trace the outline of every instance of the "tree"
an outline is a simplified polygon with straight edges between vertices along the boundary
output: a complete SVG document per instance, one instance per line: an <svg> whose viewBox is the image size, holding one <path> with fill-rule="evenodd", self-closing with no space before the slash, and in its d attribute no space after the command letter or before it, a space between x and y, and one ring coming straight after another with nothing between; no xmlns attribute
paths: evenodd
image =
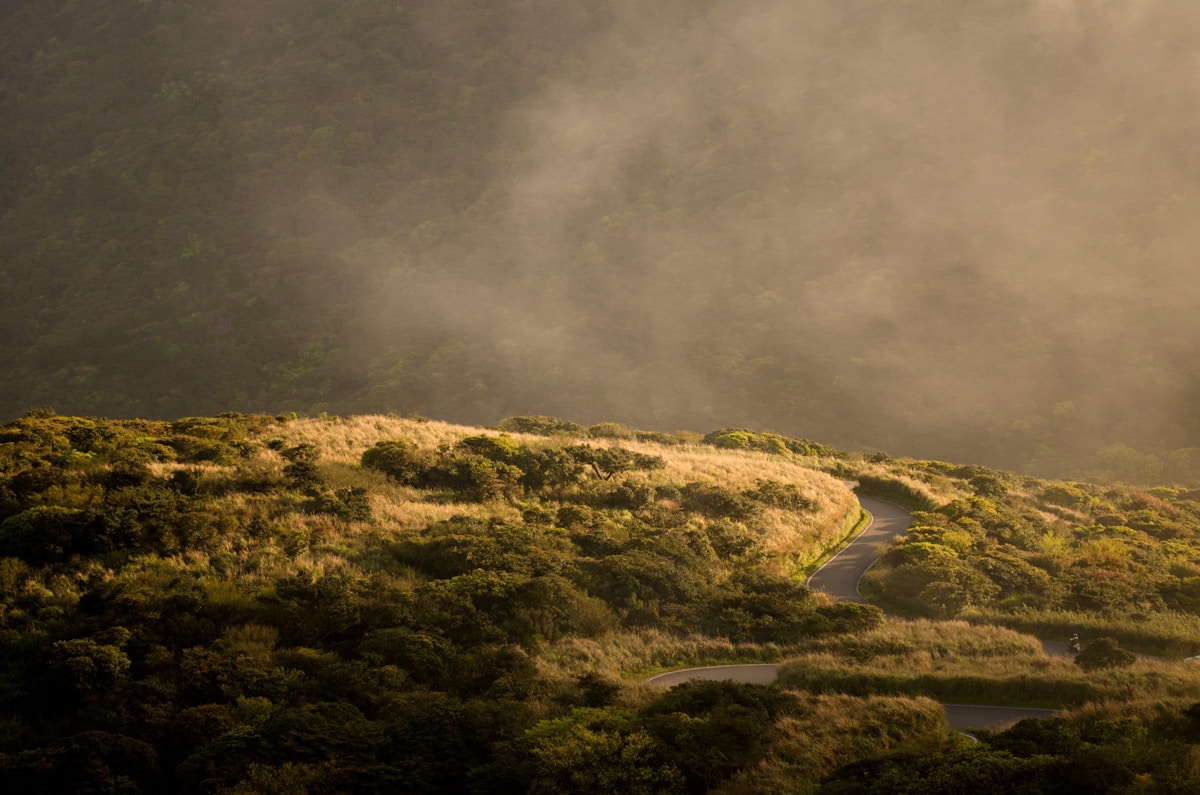
<svg viewBox="0 0 1200 795"><path fill-rule="evenodd" d="M82 510L52 505L32 507L3 521L0 525L0 554L18 557L31 563L46 563L64 559L72 552L74 542L80 531L85 515Z"/></svg>
<svg viewBox="0 0 1200 795"><path fill-rule="evenodd" d="M431 454L418 448L414 443L402 439L379 441L372 447L362 453L361 460L362 467L383 472L404 485L411 486L421 485L425 473L433 463Z"/></svg>
<svg viewBox="0 0 1200 795"><path fill-rule="evenodd" d="M665 466L665 461L660 457L641 454L621 447L598 448L585 445L575 445L565 449L577 462L591 467L596 476L603 480L609 480L618 473L633 470L649 470L660 469Z"/></svg>

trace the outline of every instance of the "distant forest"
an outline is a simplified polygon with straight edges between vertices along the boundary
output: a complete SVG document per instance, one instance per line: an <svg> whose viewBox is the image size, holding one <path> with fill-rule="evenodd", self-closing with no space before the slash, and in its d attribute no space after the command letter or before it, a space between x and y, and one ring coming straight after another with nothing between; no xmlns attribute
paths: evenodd
<svg viewBox="0 0 1200 795"><path fill-rule="evenodd" d="M517 414L549 414L587 423L611 419L658 431L738 426L815 439L840 447L980 463L1039 475L1152 482L1200 478L1200 330L1194 260L1200 192L1194 58L1200 10L1180 0L1123 5L975 2L677 0L655 3L524 0L278 0L205 2L5 0L0 14L0 418L47 406L69 414L160 419L235 411L355 414L388 411L484 425Z"/></svg>

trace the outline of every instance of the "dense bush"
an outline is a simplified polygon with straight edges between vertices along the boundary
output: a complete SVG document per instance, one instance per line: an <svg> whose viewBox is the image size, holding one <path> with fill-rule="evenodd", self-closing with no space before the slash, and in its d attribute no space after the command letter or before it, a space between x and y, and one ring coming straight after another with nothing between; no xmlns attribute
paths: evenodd
<svg viewBox="0 0 1200 795"><path fill-rule="evenodd" d="M702 438L704 443L720 448L754 450L761 452L776 454L791 454L809 457L840 457L841 453L834 449L809 440L789 438L778 434L740 429L720 429L709 433Z"/></svg>
<svg viewBox="0 0 1200 795"><path fill-rule="evenodd" d="M1101 637L1089 642L1083 650L1075 656L1074 663L1084 670L1089 672L1112 668L1128 667L1136 661L1136 655L1119 647L1118 641L1109 637Z"/></svg>
<svg viewBox="0 0 1200 795"><path fill-rule="evenodd" d="M426 451L419 450L414 443L404 440L390 440L378 442L361 455L361 463L364 467L381 471L405 485L417 486L423 483L426 473L433 463L433 456Z"/></svg>
<svg viewBox="0 0 1200 795"><path fill-rule="evenodd" d="M298 429L233 417L170 423L126 423L51 416L30 416L0 429L0 707L6 719L0 766L6 781L29 791L532 791L591 786L690 792L741 786L799 753L787 733L829 719L813 711L814 698L747 686L708 685L662 693L620 686L622 673L713 658L769 660L842 637L841 676L813 670L813 689L935 688L966 695L991 686L982 674L928 681L897 675L845 679L847 662L882 653L863 638L884 621L876 606L832 603L800 584L761 544L768 522L812 519L814 485L748 476L738 488L680 472L668 458L628 450L476 432L434 438L423 426L405 425L400 439L353 437L340 421ZM985 497L967 489L937 510L917 515L909 539L889 552L879 592L894 603L943 617L1022 604L1069 607L1090 600L1117 610L1146 609L1135 644L1146 645L1160 607L1198 602L1187 536L1162 543L1126 524L1080 523L1019 503L1022 493L1040 501L1040 487L1012 482L1006 494ZM1114 489L1094 510L1184 524L1196 512L1183 492L1132 495ZM1077 700L1106 690L1105 677L1083 677L1069 688L1051 679L1020 686ZM796 775L813 788L818 773L866 752L849 750ZM236 446L227 462L184 460L213 444ZM1100 745L1127 735L1096 725L1087 742ZM886 736L886 745L927 733L905 724ZM859 719L848 706L836 719L855 732ZM1191 731L1187 716L1170 713L1176 733Z"/></svg>
<svg viewBox="0 0 1200 795"><path fill-rule="evenodd" d="M587 429L577 423L566 421L553 417L538 415L531 416L517 416L504 419L497 425L501 430L527 434L548 436L556 434L561 434L569 436L583 436L588 434Z"/></svg>

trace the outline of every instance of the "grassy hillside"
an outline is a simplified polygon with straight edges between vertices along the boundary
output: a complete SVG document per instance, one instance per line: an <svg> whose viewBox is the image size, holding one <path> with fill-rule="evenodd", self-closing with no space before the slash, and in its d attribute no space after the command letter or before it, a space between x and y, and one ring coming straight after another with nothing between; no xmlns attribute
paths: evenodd
<svg viewBox="0 0 1200 795"><path fill-rule="evenodd" d="M40 405L75 414L166 419L228 410L356 413L417 412L475 425L525 411L652 428L747 426L862 448L979 462L1046 475L1108 474L1132 483L1200 476L1195 291L1196 117L1183 102L1200 15L1190 1L1156 0L1135 11L1048 2L683 2L545 0L180 2L11 0L0 7L0 418Z"/></svg>
<svg viewBox="0 0 1200 795"><path fill-rule="evenodd" d="M998 592L1059 568L1092 565L1100 538L1137 533L1091 529L1085 505L1060 504L1088 487L1021 479L1000 495L1005 473L931 462L863 460L813 442L739 430L667 434L523 415L489 429L392 416L298 418L235 414L162 421L102 420L35 412L0 429L0 771L22 791L269 792L839 791L870 765L887 766L894 786L967 764L983 781L1066 782L1081 771L1114 788L1136 775L1157 783L1195 781L1178 760L1195 751L1191 702L1200 699L1200 678L1177 661L1152 660L1092 672L1040 655L1037 640L1009 629L943 621L885 621L877 608L831 602L800 584L803 571L858 520L857 502L842 478L925 501L913 538L888 553L889 568L874 581L881 594L908 610L1011 623L1024 614ZM1058 604L1027 604L1028 610L1072 610L1080 631L1112 634L1136 624L1143 647L1187 652L1177 631L1194 607L1165 586L1139 611L1085 607L1086 580L1062 579ZM932 699L1071 707L1052 729L1058 745L998 733L966 757ZM791 661L781 687L697 683L662 693L638 683L651 672L697 664ZM1061 536L1056 558L1006 551L1019 523L1008 511L1036 507L1045 523L1034 537ZM1108 489L1104 507L1134 500L1156 515L1191 510L1190 494L1137 495ZM1183 549L1161 543L1171 576L1186 581ZM963 505L982 510L985 486L1000 521L971 523ZM909 594L915 559L931 583ZM1190 538L1190 522L1177 513L1173 540ZM949 583L969 598L948 611ZM1067 542L1071 532L1090 536L1078 549Z"/></svg>
<svg viewBox="0 0 1200 795"><path fill-rule="evenodd" d="M852 526L859 513L852 493L810 457L717 449L690 435L636 434L613 424L587 429L542 418L517 418L511 426L553 430L550 435L489 430L395 417L293 419L233 414L168 422L95 420L38 413L9 424L0 432L0 561L5 664L3 769L33 790L51 786L85 791L118 781L150 791L200 791L282 776L308 784L372 792L406 777L417 790L439 791L470 773L488 780L514 775L506 748L539 721L623 699L621 677L690 658L772 658L801 635L842 632L879 623L879 611L826 603L789 576ZM454 747L435 752L439 731L455 734ZM60 767L64 757L86 764L82 771ZM585 661L589 643L606 659Z"/></svg>

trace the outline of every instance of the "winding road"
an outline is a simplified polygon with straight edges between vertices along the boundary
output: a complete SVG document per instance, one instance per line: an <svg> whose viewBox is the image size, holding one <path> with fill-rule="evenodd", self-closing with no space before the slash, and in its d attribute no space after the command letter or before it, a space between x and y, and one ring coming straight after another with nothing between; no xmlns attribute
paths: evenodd
<svg viewBox="0 0 1200 795"><path fill-rule="evenodd" d="M841 601L866 603L858 588L863 575L879 557L879 547L907 531L911 518L908 512L895 504L868 497L859 497L860 504L872 517L867 528L809 577L806 584Z"/></svg>
<svg viewBox="0 0 1200 795"><path fill-rule="evenodd" d="M840 601L867 603L858 588L863 575L879 557L880 546L905 533L910 525L910 513L899 506L879 499L859 496L860 503L871 516L869 526L808 578L807 583L811 588L821 591ZM1043 719L1058 714L1057 710L996 706L942 704L948 728L964 732L971 729L999 729L1025 718ZM776 679L783 664L739 664L685 669L663 673L645 680L647 684L668 688L692 680L727 681L755 684L772 684ZM1042 642L1048 653L1054 654L1060 645L1064 657L1066 643Z"/></svg>

